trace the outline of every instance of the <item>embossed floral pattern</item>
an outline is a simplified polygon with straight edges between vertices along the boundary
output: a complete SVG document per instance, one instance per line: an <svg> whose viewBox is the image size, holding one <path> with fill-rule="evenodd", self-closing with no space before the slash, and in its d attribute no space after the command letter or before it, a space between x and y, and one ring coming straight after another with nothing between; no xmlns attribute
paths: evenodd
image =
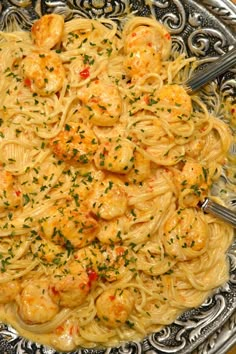
<svg viewBox="0 0 236 354"><path fill-rule="evenodd" d="M99 15L112 13L113 7L113 5L111 1L105 0L84 0L83 6L85 7L83 8L90 10L96 14L100 14Z"/></svg>
<svg viewBox="0 0 236 354"><path fill-rule="evenodd" d="M26 6L32 5L32 0L10 0L8 1L14 5L21 7L28 7Z"/></svg>
<svg viewBox="0 0 236 354"><path fill-rule="evenodd" d="M95 17L110 17L117 16L121 15L125 13L128 5L128 1L126 0L119 0L121 1L115 0L116 1L108 0L81 0L83 1L73 0L75 1L70 1L71 8L77 10L75 9L79 9L90 18Z"/></svg>

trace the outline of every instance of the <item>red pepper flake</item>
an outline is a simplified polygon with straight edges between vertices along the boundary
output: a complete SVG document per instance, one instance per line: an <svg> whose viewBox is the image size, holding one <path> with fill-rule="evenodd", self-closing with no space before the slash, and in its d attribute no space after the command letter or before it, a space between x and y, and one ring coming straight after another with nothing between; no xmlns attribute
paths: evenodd
<svg viewBox="0 0 236 354"><path fill-rule="evenodd" d="M234 112L235 114L235 109L233 107L231 110L232 115Z"/></svg>
<svg viewBox="0 0 236 354"><path fill-rule="evenodd" d="M106 156L108 155L108 151L105 147L103 150L103 155ZM109 146L108 144L107 146Z"/></svg>
<svg viewBox="0 0 236 354"><path fill-rule="evenodd" d="M98 275L97 272L92 269L88 269L87 271L89 280L89 284L91 287L92 282L96 281L98 279Z"/></svg>
<svg viewBox="0 0 236 354"><path fill-rule="evenodd" d="M76 333L78 334L78 330L77 326L73 325L72 325L69 330L70 337L71 336L75 333Z"/></svg>
<svg viewBox="0 0 236 354"><path fill-rule="evenodd" d="M134 37L136 36L136 32L133 32L131 36Z"/></svg>
<svg viewBox="0 0 236 354"><path fill-rule="evenodd" d="M19 197L21 193L21 191L16 191L15 193L17 194L15 195Z"/></svg>
<svg viewBox="0 0 236 354"><path fill-rule="evenodd" d="M122 256L124 253L124 248L121 246L116 248L116 253L118 256Z"/></svg>
<svg viewBox="0 0 236 354"><path fill-rule="evenodd" d="M69 333L72 337L73 334L78 334L79 332L79 327L75 325L71 325L73 326L70 326L69 331Z"/></svg>
<svg viewBox="0 0 236 354"><path fill-rule="evenodd" d="M149 100L149 96L147 95L145 95L144 98L145 103L148 105L150 101Z"/></svg>
<svg viewBox="0 0 236 354"><path fill-rule="evenodd" d="M150 47L152 47L152 43L150 42L146 44Z"/></svg>
<svg viewBox="0 0 236 354"><path fill-rule="evenodd" d="M92 97L90 100L90 102L97 103L99 102L97 97Z"/></svg>
<svg viewBox="0 0 236 354"><path fill-rule="evenodd" d="M55 296L59 294L59 293L55 288L53 285L51 288L51 290L53 294L54 296L55 294Z"/></svg>
<svg viewBox="0 0 236 354"><path fill-rule="evenodd" d="M56 330L56 334L60 335L61 334L64 332L64 327L61 325L60 325L57 327L56 328L55 332Z"/></svg>
<svg viewBox="0 0 236 354"><path fill-rule="evenodd" d="M207 127L205 126L201 128L200 127L200 132L203 132L207 130Z"/></svg>
<svg viewBox="0 0 236 354"><path fill-rule="evenodd" d="M84 79L88 78L90 75L89 67L86 68L79 73L81 78Z"/></svg>
<svg viewBox="0 0 236 354"><path fill-rule="evenodd" d="M24 81L24 85L28 87L32 86L31 85L31 80L29 78L25 78Z"/></svg>
<svg viewBox="0 0 236 354"><path fill-rule="evenodd" d="M168 33L167 33L163 36L168 40L172 39L171 38L171 35Z"/></svg>
<svg viewBox="0 0 236 354"><path fill-rule="evenodd" d="M109 295L109 299L112 301L116 300L115 299L115 295L111 295L110 297Z"/></svg>

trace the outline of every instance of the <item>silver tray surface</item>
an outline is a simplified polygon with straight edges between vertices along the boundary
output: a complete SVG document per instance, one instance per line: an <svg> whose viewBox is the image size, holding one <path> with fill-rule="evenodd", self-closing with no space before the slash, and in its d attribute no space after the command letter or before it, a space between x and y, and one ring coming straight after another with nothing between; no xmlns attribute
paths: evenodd
<svg viewBox="0 0 236 354"><path fill-rule="evenodd" d="M236 42L236 6L229 0L203 0L199 1L193 0L155 0L151 1L139 0L0 0L0 30L10 30L16 21L21 28L29 30L34 20L46 13L58 13L64 15L66 20L76 17L94 18L104 16L118 21L131 10L137 15L146 16L155 13L156 18L167 26L173 38L174 43L179 46L180 51L184 50L188 52L189 56L193 55L207 62L229 50ZM236 341L236 241L227 253L230 264L230 278L228 282L218 289L198 308L184 313L171 325L166 327L160 332L149 335L141 342L135 342L125 343L119 347L106 349L79 349L69 354L152 354L157 353L162 354L166 353L185 354L224 354ZM0 354L58 354L55 350L29 341L19 336L13 328L4 324L0 324ZM225 90L236 98L236 68L221 76L218 80L220 90ZM236 209L236 196L232 196L229 207Z"/></svg>

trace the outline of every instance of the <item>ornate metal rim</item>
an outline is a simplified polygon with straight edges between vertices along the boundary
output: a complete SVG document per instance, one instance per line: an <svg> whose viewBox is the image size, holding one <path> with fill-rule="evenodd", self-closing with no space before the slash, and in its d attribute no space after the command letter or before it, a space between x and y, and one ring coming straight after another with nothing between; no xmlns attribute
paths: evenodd
<svg viewBox="0 0 236 354"><path fill-rule="evenodd" d="M233 0L202 0L201 3L205 8L215 16L219 18L220 18L221 22L223 23L234 31L236 31L236 4L231 1ZM224 6L224 9L222 9L222 2Z"/></svg>

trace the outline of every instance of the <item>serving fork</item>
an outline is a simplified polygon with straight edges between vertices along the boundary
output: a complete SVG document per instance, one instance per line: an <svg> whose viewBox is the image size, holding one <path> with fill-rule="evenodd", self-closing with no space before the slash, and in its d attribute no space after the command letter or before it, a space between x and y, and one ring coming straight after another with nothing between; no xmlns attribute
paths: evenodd
<svg viewBox="0 0 236 354"><path fill-rule="evenodd" d="M224 54L201 70L193 74L184 84L186 91L190 94L194 93L207 83L211 81L228 70L236 66L236 45L235 47L225 54ZM217 203L209 198L207 198L199 205L205 213L209 213L219 218L228 223L234 227L236 227L236 212L232 211L232 210Z"/></svg>

